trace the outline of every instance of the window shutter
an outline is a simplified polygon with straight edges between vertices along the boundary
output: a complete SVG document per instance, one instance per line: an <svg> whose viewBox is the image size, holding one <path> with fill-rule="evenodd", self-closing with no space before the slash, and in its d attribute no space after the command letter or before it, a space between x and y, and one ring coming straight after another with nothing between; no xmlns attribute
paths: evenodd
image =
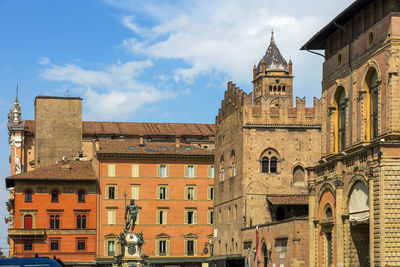
<svg viewBox="0 0 400 267"><path fill-rule="evenodd" d="M137 164L132 164L132 177L139 177L139 165Z"/></svg>
<svg viewBox="0 0 400 267"><path fill-rule="evenodd" d="M197 165L194 165L193 169L194 167L194 177L197 177Z"/></svg>
<svg viewBox="0 0 400 267"><path fill-rule="evenodd" d="M184 170L184 177L188 177L188 167L189 166L185 165Z"/></svg>
<svg viewBox="0 0 400 267"><path fill-rule="evenodd" d="M118 188L119 187L115 186L115 199L118 199Z"/></svg>
<svg viewBox="0 0 400 267"><path fill-rule="evenodd" d="M112 211L110 210L107 212L108 216L108 224L112 224Z"/></svg>
<svg viewBox="0 0 400 267"><path fill-rule="evenodd" d="M188 189L189 188L185 187L184 196L185 194L185 200L189 199L187 198L188 194Z"/></svg>
<svg viewBox="0 0 400 267"><path fill-rule="evenodd" d="M163 223L166 224L167 224L167 219L168 215L167 217L167 212L166 209L163 213Z"/></svg>
<svg viewBox="0 0 400 267"><path fill-rule="evenodd" d="M104 256L108 256L108 241L107 239L104 243Z"/></svg>
<svg viewBox="0 0 400 267"><path fill-rule="evenodd" d="M208 166L208 177L211 177L211 166Z"/></svg>
<svg viewBox="0 0 400 267"><path fill-rule="evenodd" d="M167 240L166 243L166 255L169 256L170 256L170 240Z"/></svg>
<svg viewBox="0 0 400 267"><path fill-rule="evenodd" d="M105 199L109 199L109 190L107 185L105 188Z"/></svg>
<svg viewBox="0 0 400 267"><path fill-rule="evenodd" d="M140 222L140 214L139 213L137 215L136 222L137 226Z"/></svg>
<svg viewBox="0 0 400 267"><path fill-rule="evenodd" d="M169 165L166 165L166 177L169 177Z"/></svg>
<svg viewBox="0 0 400 267"><path fill-rule="evenodd" d="M157 187L157 194L156 192L157 195L157 199L160 199L160 187Z"/></svg>
<svg viewBox="0 0 400 267"><path fill-rule="evenodd" d="M197 200L197 187L194 187L193 189L194 195L193 200Z"/></svg>
<svg viewBox="0 0 400 267"><path fill-rule="evenodd" d="M210 200L211 200L211 190L210 186L207 190L207 199Z"/></svg>
<svg viewBox="0 0 400 267"><path fill-rule="evenodd" d="M184 240L184 255L187 256L187 240Z"/></svg>
<svg viewBox="0 0 400 267"><path fill-rule="evenodd" d="M166 187L165 191L166 193L166 199L169 199L169 187Z"/></svg>
<svg viewBox="0 0 400 267"><path fill-rule="evenodd" d="M184 224L188 224L188 212L186 211L184 211Z"/></svg>
<svg viewBox="0 0 400 267"><path fill-rule="evenodd" d="M111 177L115 177L115 164L108 164L108 176Z"/></svg>
<svg viewBox="0 0 400 267"><path fill-rule="evenodd" d="M132 199L136 199L135 200L139 199L139 191L141 189L137 186L133 186L132 189Z"/></svg>
<svg viewBox="0 0 400 267"><path fill-rule="evenodd" d="M157 165L156 169L157 175L157 177L160 177L160 165Z"/></svg>
<svg viewBox="0 0 400 267"><path fill-rule="evenodd" d="M193 211L193 224L197 224L197 211Z"/></svg>
<svg viewBox="0 0 400 267"><path fill-rule="evenodd" d="M195 240L193 241L194 247L194 256L197 256L197 252L198 254L197 249L197 240Z"/></svg>
<svg viewBox="0 0 400 267"><path fill-rule="evenodd" d="M157 239L156 239L155 243L156 241L156 255L159 256L159 241L161 240Z"/></svg>
<svg viewBox="0 0 400 267"><path fill-rule="evenodd" d="M160 215L160 211L157 211L156 214L156 224L160 224L160 219L159 221Z"/></svg>

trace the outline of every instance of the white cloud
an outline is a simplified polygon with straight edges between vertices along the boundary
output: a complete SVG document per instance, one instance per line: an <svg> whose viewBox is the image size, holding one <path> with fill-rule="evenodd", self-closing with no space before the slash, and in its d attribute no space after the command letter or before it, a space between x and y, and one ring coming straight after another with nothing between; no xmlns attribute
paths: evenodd
<svg viewBox="0 0 400 267"><path fill-rule="evenodd" d="M125 39L123 45L135 54L141 53L152 58L161 59L179 59L185 63L185 67L177 67L174 71L176 81L184 80L190 84L197 76L216 72L225 74L228 78L238 82L251 82L251 71L253 64L257 64L265 52L269 42L271 28L275 31L275 38L283 56L287 59L292 58L299 85L311 84L320 88L319 83L321 68L321 59L304 51L299 51L300 46L329 21L335 15L346 7L353 0L328 1L310 0L288 1L265 1L263 5L257 0L239 1L232 0L178 1L132 1L128 0L110 1L105 0L110 4L134 15L126 16L124 25L134 31L135 37ZM147 16L152 19L153 25L145 24L140 21L134 21L138 13L143 16ZM316 78L310 79L310 73L315 73Z"/></svg>
<svg viewBox="0 0 400 267"><path fill-rule="evenodd" d="M139 74L147 68L153 65L149 59L144 61L131 61L124 63L119 63L110 65L101 70L88 70L72 64L62 65L51 64L40 72L40 76L45 79L53 81L66 82L75 86L72 91L84 93L85 97L85 107L89 109L88 118L96 118L101 117L106 119L113 118L125 118L145 105L151 103L158 101L164 98L172 98L177 96L173 92L161 91L146 83L141 82L136 79Z"/></svg>
<svg viewBox="0 0 400 267"><path fill-rule="evenodd" d="M41 65L49 65L51 62L49 58L47 57L42 57L40 58L38 63Z"/></svg>

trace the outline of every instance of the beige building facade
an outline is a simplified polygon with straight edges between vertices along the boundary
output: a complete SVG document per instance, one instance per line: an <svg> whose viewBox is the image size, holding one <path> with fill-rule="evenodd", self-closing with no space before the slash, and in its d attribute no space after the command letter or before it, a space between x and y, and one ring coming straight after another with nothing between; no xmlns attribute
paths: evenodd
<svg viewBox="0 0 400 267"><path fill-rule="evenodd" d="M288 266L307 266L308 238L307 223L308 207L307 175L305 168L315 165L320 156L321 131L320 126L320 101L314 97L314 107L306 107L304 99L296 98L293 105L293 83L292 62L287 63L280 53L272 34L268 49L258 65L253 67L253 92L246 94L229 81L227 90L216 120L215 168L216 172L214 210L215 217L214 226L214 254L210 266L255 266L256 262L261 266L284 264ZM258 232L258 241L256 235L256 227Z"/></svg>
<svg viewBox="0 0 400 267"><path fill-rule="evenodd" d="M310 266L400 266L400 251L398 246L400 238L399 202L400 150L400 77L400 2L396 0L356 0L303 46L303 50L325 50L325 60L323 67L322 96L321 103L322 125L321 159L315 167L309 169L309 196Z"/></svg>

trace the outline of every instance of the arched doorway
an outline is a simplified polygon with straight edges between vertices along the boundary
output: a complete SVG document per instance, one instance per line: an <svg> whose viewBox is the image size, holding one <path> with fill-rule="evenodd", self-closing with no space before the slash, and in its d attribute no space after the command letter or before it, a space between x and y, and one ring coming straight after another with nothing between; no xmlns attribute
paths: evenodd
<svg viewBox="0 0 400 267"><path fill-rule="evenodd" d="M265 242L264 242L262 246L262 248L264 267L268 266L268 250L266 245Z"/></svg>

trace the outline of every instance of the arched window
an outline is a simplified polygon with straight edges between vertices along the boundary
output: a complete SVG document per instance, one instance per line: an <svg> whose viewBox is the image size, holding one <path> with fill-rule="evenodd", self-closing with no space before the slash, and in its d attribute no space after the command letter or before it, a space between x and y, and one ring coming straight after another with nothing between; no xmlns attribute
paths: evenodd
<svg viewBox="0 0 400 267"><path fill-rule="evenodd" d="M232 149L230 161L231 174L231 178L232 177L236 176L236 162L235 153Z"/></svg>
<svg viewBox="0 0 400 267"><path fill-rule="evenodd" d="M222 155L221 157L220 164L219 169L220 169L219 171L220 181L224 181L225 179L225 174L224 163L225 165L224 161L224 157Z"/></svg>
<svg viewBox="0 0 400 267"><path fill-rule="evenodd" d="M304 169L300 166L299 165L295 167L293 171L293 183L296 184L304 184L305 180L305 173Z"/></svg>
<svg viewBox="0 0 400 267"><path fill-rule="evenodd" d="M53 190L51 193L51 202L56 203L54 202L59 202L59 192L57 190Z"/></svg>
<svg viewBox="0 0 400 267"><path fill-rule="evenodd" d="M262 157L261 166L262 164L261 168L262 168L261 172L264 173L268 173L269 171L269 159L268 157L264 157L263 159Z"/></svg>
<svg viewBox="0 0 400 267"><path fill-rule="evenodd" d="M325 219L329 219L333 217L333 213L331 208L330 205L328 205L325 210Z"/></svg>
<svg viewBox="0 0 400 267"><path fill-rule="evenodd" d="M277 152L273 149L269 148L262 153L260 158L262 159L260 160L261 166L261 173L277 173L278 171L278 161L279 156Z"/></svg>
<svg viewBox="0 0 400 267"><path fill-rule="evenodd" d="M55 217L56 216L52 215L50 217L50 229L55 229Z"/></svg>
<svg viewBox="0 0 400 267"><path fill-rule="evenodd" d="M55 229L59 229L60 227L60 219L59 215L56 215L55 218Z"/></svg>
<svg viewBox="0 0 400 267"><path fill-rule="evenodd" d="M337 144L337 148L338 152L344 151L346 146L346 100L345 91L343 87L339 87L336 92L335 97L337 112L336 124L337 134L337 139L336 137Z"/></svg>
<svg viewBox="0 0 400 267"><path fill-rule="evenodd" d="M77 229L81 229L82 227L82 218L79 214L77 217Z"/></svg>
<svg viewBox="0 0 400 267"><path fill-rule="evenodd" d="M83 215L82 218L82 229L86 229L86 215Z"/></svg>
<svg viewBox="0 0 400 267"><path fill-rule="evenodd" d="M270 164L270 173L276 173L277 171L277 158L275 157L271 157Z"/></svg>
<svg viewBox="0 0 400 267"><path fill-rule="evenodd" d="M26 190L25 193L25 202L32 202L32 191L30 190Z"/></svg>
<svg viewBox="0 0 400 267"><path fill-rule="evenodd" d="M80 190L79 192L78 190L78 202L85 202L85 192L84 190Z"/></svg>
<svg viewBox="0 0 400 267"><path fill-rule="evenodd" d="M32 215L25 215L24 218L24 228L27 229L32 229L32 219L33 219Z"/></svg>
<svg viewBox="0 0 400 267"><path fill-rule="evenodd" d="M369 92L370 100L369 98L370 106L370 112L369 116L370 124L370 136L372 140L378 136L378 98L379 86L377 72L376 73L375 69L371 75L371 78L369 84Z"/></svg>

